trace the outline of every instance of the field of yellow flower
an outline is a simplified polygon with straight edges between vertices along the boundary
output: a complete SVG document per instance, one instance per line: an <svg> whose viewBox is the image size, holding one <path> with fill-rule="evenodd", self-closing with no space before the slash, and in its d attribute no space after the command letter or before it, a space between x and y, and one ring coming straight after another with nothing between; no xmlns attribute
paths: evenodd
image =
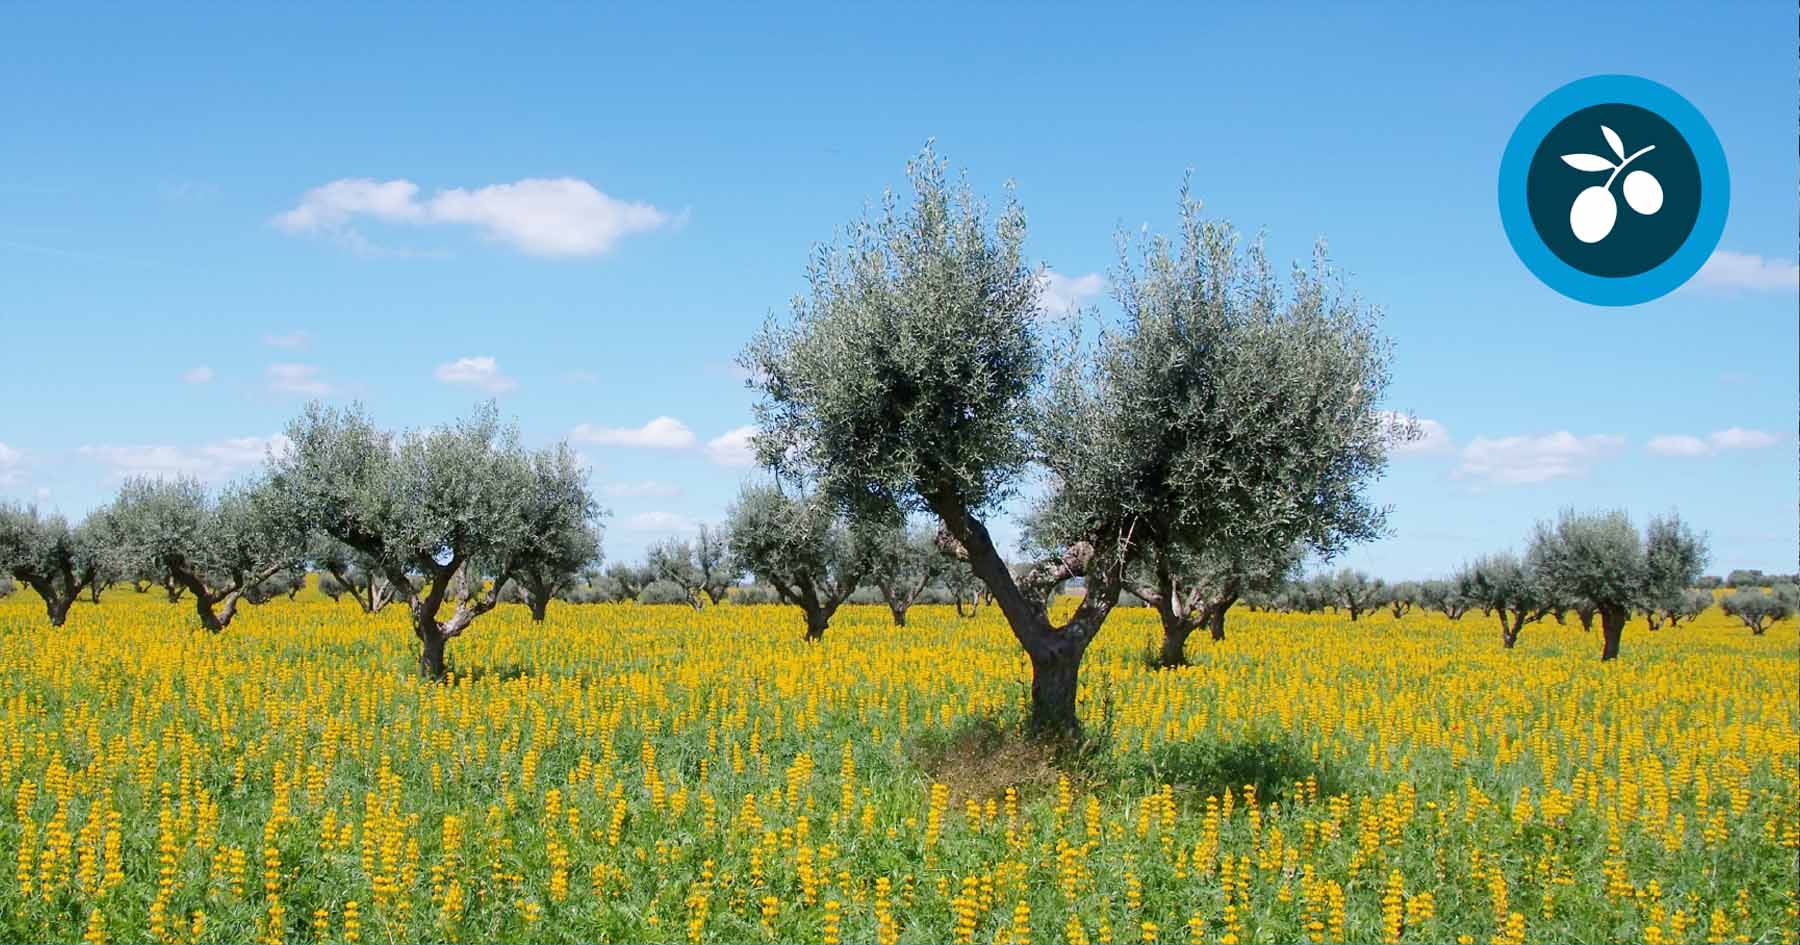
<svg viewBox="0 0 1800 945"><path fill-rule="evenodd" d="M251 610L218 637L193 630L191 610L122 589L50 630L29 592L0 601L0 854L0 939L120 941L768 941L983 942L1520 941L1795 942L1797 857L1800 853L1800 672L1791 622L1756 638L1712 610L1694 625L1651 633L1634 622L1620 662L1601 665L1594 636L1550 623L1528 628L1517 651L1502 650L1492 620L1411 615L1401 620L1233 612L1227 642L1195 641L1190 669L1155 672L1142 657L1157 629L1147 610L1119 610L1085 664L1082 706L1093 747L1057 756L1012 734L1027 668L997 613L963 621L948 607L917 607L902 631L877 607L846 607L820 645L802 644L799 612L777 607L555 606L540 627L519 607L499 609L451 645L451 683L419 682L401 609L371 617L308 593Z"/></svg>

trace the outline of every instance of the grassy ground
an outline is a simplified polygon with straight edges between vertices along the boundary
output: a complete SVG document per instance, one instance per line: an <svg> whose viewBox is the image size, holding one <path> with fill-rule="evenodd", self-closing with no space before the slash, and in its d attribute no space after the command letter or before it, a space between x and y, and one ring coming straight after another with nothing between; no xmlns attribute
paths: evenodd
<svg viewBox="0 0 1800 945"><path fill-rule="evenodd" d="M1494 620L1232 614L1227 642L1193 641L1187 670L1147 669L1154 616L1128 609L1114 616L1084 671L1085 744L1044 746L1016 734L1026 664L994 611L963 621L949 608L920 607L898 632L880 607L847 608L820 645L802 645L799 612L775 607L554 606L542 627L506 607L451 644L452 684L416 682L410 635L398 607L372 618L310 594L252 609L217 638L193 630L190 610L120 589L51 630L29 591L0 601L0 856L0 940L220 941L1336 941L1795 941L1800 820L1800 665L1792 621L1756 638L1712 610L1695 625L1652 633L1634 622L1618 664L1600 665L1598 636L1553 624L1528 626L1517 651L1502 651Z"/></svg>

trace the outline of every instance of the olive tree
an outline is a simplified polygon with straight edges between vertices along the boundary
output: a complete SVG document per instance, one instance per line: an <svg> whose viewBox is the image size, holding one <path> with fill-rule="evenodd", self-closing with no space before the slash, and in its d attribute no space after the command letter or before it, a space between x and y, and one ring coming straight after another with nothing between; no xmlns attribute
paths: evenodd
<svg viewBox="0 0 1800 945"><path fill-rule="evenodd" d="M1459 620L1468 608L1469 602L1461 593L1456 581L1432 579L1420 583L1418 593L1418 606L1424 609L1436 611L1453 620Z"/></svg>
<svg viewBox="0 0 1800 945"><path fill-rule="evenodd" d="M1128 589L1158 613L1163 632L1157 664L1165 669L1185 665L1185 645L1194 630L1205 626L1214 642L1226 639L1226 612L1243 596L1274 593L1298 569L1302 556L1298 547L1282 553L1251 558L1244 555L1229 556L1220 551L1181 554L1163 545L1146 548L1142 560L1129 571Z"/></svg>
<svg viewBox="0 0 1800 945"><path fill-rule="evenodd" d="M724 601L742 573L730 550L730 536L727 528L702 524L694 541L669 539L652 546L647 555L646 568L656 579L682 587L687 601L696 610L708 602L715 605Z"/></svg>
<svg viewBox="0 0 1800 945"><path fill-rule="evenodd" d="M1326 585L1333 604L1348 613L1352 622L1357 621L1361 615L1376 610L1385 603L1388 588L1381 578L1373 578L1363 572L1345 568L1330 576Z"/></svg>
<svg viewBox="0 0 1800 945"><path fill-rule="evenodd" d="M1561 600L1585 603L1593 607L1600 619L1603 639L1602 661L1616 659L1626 621L1644 602L1666 600L1693 584L1705 566L1708 554L1706 540L1674 515L1653 518L1641 537L1624 511L1579 514L1566 509L1554 523L1540 521L1534 530L1526 565L1536 573L1549 594Z"/></svg>
<svg viewBox="0 0 1800 945"><path fill-rule="evenodd" d="M1524 626L1549 616L1557 610L1557 601L1535 572L1515 554L1508 552L1480 558L1470 564L1457 576L1458 596L1497 616L1502 630L1503 648L1513 649Z"/></svg>
<svg viewBox="0 0 1800 945"><path fill-rule="evenodd" d="M146 568L165 576L184 589L193 602L201 627L215 634L231 624L243 597L260 583L301 562L307 550L307 528L266 480L255 480L214 493L195 478L157 479L135 478L125 482L108 511L115 552L133 568Z"/></svg>
<svg viewBox="0 0 1800 945"><path fill-rule="evenodd" d="M1347 521L1368 521L1358 495L1372 458L1345 446L1382 438L1383 425L1369 405L1386 372L1359 370L1385 361L1385 348L1368 330L1367 312L1317 272L1299 274L1290 297L1254 258L1245 263L1228 227L1204 227L1185 198L1179 271L1165 277L1157 269L1173 254L1165 247L1147 249L1144 280L1124 272L1115 282L1130 318L1087 342L1074 331L1053 358L1040 314L1041 274L1023 258L1024 214L1010 198L990 227L986 209L929 150L908 166L914 197L905 210L890 194L877 214L852 225L845 243L818 251L790 322L767 326L740 359L762 395L757 406L759 458L779 474L811 485L858 518L930 513L939 521L941 547L967 564L989 591L1032 666L1030 722L1039 729L1075 731L1080 662L1116 604L1139 541L1190 549L1207 539L1225 542L1307 514L1296 505L1344 506ZM1038 510L1045 554L1015 577L992 539L986 521L1018 488L1028 468L1040 469L1050 487ZM1269 334L1256 374L1280 380L1275 388L1216 373L1210 347L1256 339ZM1082 578L1085 594L1067 620L1049 619L1050 590L1071 578ZM1192 409L1169 392L1203 394L1216 386L1221 393ZM1331 527L1321 522L1305 538L1332 544ZM1295 469L1292 492L1280 493L1278 469ZM1208 296L1190 306L1177 293ZM1254 358L1226 362L1248 371ZM1181 346L1158 351L1161 338Z"/></svg>
<svg viewBox="0 0 1800 945"><path fill-rule="evenodd" d="M783 602L802 608L806 623L805 640L821 640L836 610L856 589L868 569L870 554L866 530L845 523L820 496L803 494L790 495L774 484L746 484L728 512L730 554L760 581L770 585Z"/></svg>
<svg viewBox="0 0 1800 945"><path fill-rule="evenodd" d="M966 561L947 555L943 555L942 580L959 617L966 619L976 617L985 596L985 587Z"/></svg>
<svg viewBox="0 0 1800 945"><path fill-rule="evenodd" d="M930 584L946 570L947 559L939 548L932 532L921 528L909 527L903 522L890 522L871 530L869 542L869 564L866 579L877 587L883 601L889 609L895 626L905 626L908 611Z"/></svg>
<svg viewBox="0 0 1800 945"><path fill-rule="evenodd" d="M646 565L635 565L625 562L616 562L607 566L604 577L615 588L619 600L629 601L637 599L644 589L658 579L656 572Z"/></svg>
<svg viewBox="0 0 1800 945"><path fill-rule="evenodd" d="M1403 618L1409 611L1420 603L1420 586L1418 582L1410 581L1402 581L1389 586L1387 606L1396 620Z"/></svg>
<svg viewBox="0 0 1800 945"><path fill-rule="evenodd" d="M533 552L531 504L537 482L531 457L518 445L516 429L502 425L491 402L453 425L396 435L376 428L360 407L334 408L314 403L287 427L292 449L271 461L273 477L308 524L364 556L407 604L413 631L420 644L419 668L423 677L442 678L446 645L497 604L502 585ZM492 584L470 580L471 575L495 575ZM571 494L570 502L586 499L585 487Z"/></svg>
<svg viewBox="0 0 1800 945"><path fill-rule="evenodd" d="M587 473L581 468L573 450L560 443L529 455L529 481L523 499L523 533L517 543L502 557L496 583L510 579L523 603L528 607L533 622L543 622L550 601L582 578L583 572L599 563L601 535L597 520L600 511L589 490Z"/></svg>
<svg viewBox="0 0 1800 945"><path fill-rule="evenodd" d="M1756 635L1762 635L1770 624L1786 619L1794 615L1795 609L1789 601L1780 596L1762 591L1752 585L1725 595L1719 602L1724 613L1739 620Z"/></svg>
<svg viewBox="0 0 1800 945"><path fill-rule="evenodd" d="M50 625L62 627L71 606L107 564L106 525L103 512L72 528L60 514L40 514L35 507L22 507L8 503L0 505L0 569L36 592L42 598Z"/></svg>
<svg viewBox="0 0 1800 945"><path fill-rule="evenodd" d="M366 614L378 613L397 598L398 590L381 572L381 567L366 555L332 538L316 536L313 549L308 556L321 572L318 584L320 592L336 601L347 593ZM414 584L409 575L409 585Z"/></svg>

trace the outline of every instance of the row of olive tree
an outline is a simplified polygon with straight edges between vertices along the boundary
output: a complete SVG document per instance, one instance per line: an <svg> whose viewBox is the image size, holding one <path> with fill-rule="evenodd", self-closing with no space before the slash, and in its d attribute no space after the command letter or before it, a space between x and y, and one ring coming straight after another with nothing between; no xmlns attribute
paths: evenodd
<svg viewBox="0 0 1800 945"><path fill-rule="evenodd" d="M810 287L785 322L771 320L740 358L758 392L758 456L794 493L848 521L846 541L862 526L895 527L914 514L936 519L939 546L970 569L1003 614L1032 668L1030 719L1040 729L1076 730L1080 662L1129 583L1159 599L1175 636L1233 583L1209 575L1253 572L1298 544L1323 557L1382 530L1385 510L1369 505L1363 489L1382 469L1395 430L1378 408L1391 359L1372 312L1326 271L1322 254L1284 289L1257 245L1245 248L1229 225L1202 220L1197 203L1181 195L1181 238L1145 241L1134 263L1124 242L1112 282L1124 319L1084 331L1078 320L1052 345L1043 313L1043 274L1024 255L1025 215L1011 197L990 225L987 210L929 149L908 166L914 195L907 207L889 195L877 213L851 224L845 242L819 250L808 272ZM998 549L986 523L1034 472L1046 485L1030 516L1037 560L1016 574ZM1051 619L1050 591L1077 576L1086 591L1068 619ZM818 528L797 515L788 529Z"/></svg>

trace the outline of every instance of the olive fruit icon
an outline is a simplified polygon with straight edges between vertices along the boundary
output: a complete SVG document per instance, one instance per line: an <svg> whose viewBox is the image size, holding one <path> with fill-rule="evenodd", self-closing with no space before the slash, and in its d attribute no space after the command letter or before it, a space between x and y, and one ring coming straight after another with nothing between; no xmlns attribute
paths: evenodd
<svg viewBox="0 0 1800 945"><path fill-rule="evenodd" d="M1610 235L1617 221L1617 202L1610 190L1611 185L1625 167L1656 147L1651 144L1627 156L1621 139L1612 129L1601 125L1601 132L1618 163L1596 154L1580 153L1561 155L1561 159L1572 168L1585 172L1611 172L1603 185L1588 186L1578 195L1570 210L1571 232L1583 243L1597 243ZM1647 171L1635 170L1626 177L1622 187L1627 204L1635 213L1648 216L1659 211L1663 203L1663 192L1659 181Z"/></svg>

